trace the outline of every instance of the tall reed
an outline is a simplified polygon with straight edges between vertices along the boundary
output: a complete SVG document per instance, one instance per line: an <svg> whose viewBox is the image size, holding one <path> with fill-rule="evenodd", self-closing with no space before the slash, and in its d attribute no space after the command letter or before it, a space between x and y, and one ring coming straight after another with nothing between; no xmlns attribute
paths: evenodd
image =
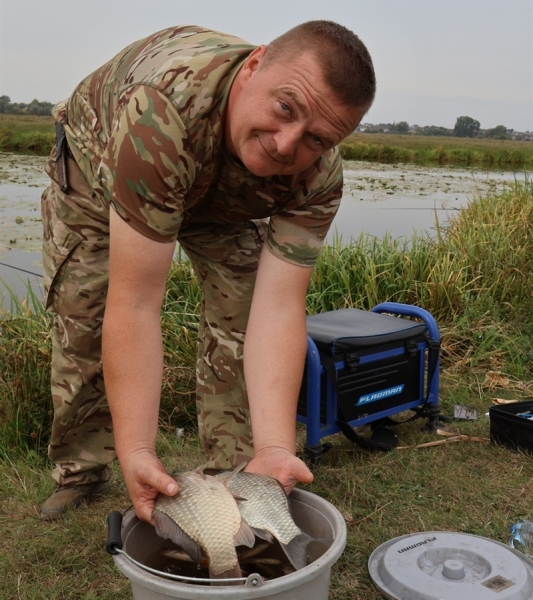
<svg viewBox="0 0 533 600"><path fill-rule="evenodd" d="M362 235L348 243L339 238L323 249L310 282L307 304L309 314L352 306L368 310L382 301L396 301L424 307L436 318L443 335L443 365L485 368L506 363L517 373L532 373L533 337L533 183L527 180L524 184L516 183L501 194L475 198L444 226L438 228L436 238L415 236L408 240ZM31 293L26 300L16 304L12 314L4 315L0 331L0 453L16 448L44 452L42 441L48 438L52 405L49 388L50 344L50 317ZM195 421L195 349L201 302L200 285L184 255L179 253L170 273L161 317L164 334L165 367L162 400L162 424L168 428Z"/></svg>
<svg viewBox="0 0 533 600"><path fill-rule="evenodd" d="M0 456L8 448L44 453L44 445L48 440L51 426L52 404L50 388L51 322L50 315L45 312L40 299L28 284L26 299L20 300L11 292L11 313L4 314L0 320L0 440Z"/></svg>
<svg viewBox="0 0 533 600"><path fill-rule="evenodd" d="M425 147L413 148L382 143L344 142L340 144L341 155L345 160L372 161L387 163L394 163L398 162L420 164L433 164L463 166L496 167L514 168L533 167L533 148L528 152L516 149L510 150L502 150L498 148L474 149L469 147L453 146L439 144L433 147Z"/></svg>
<svg viewBox="0 0 533 600"><path fill-rule="evenodd" d="M52 149L55 139L55 134L51 132L29 131L22 131L5 128L0 127L0 151L18 152L27 154L48 155Z"/></svg>

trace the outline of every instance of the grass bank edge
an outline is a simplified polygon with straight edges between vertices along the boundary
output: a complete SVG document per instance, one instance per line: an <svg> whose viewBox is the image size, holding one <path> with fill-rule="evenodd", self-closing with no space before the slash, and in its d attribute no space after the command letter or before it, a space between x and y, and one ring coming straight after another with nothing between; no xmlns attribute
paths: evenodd
<svg viewBox="0 0 533 600"><path fill-rule="evenodd" d="M426 165L440 165L510 169L533 168L533 142L506 140L478 139L431 136L388 134L374 134L354 133L340 144L342 159L386 163L404 163ZM28 153L44 156L49 154L54 143L54 120L50 117L0 115L0 151L5 152Z"/></svg>
<svg viewBox="0 0 533 600"><path fill-rule="evenodd" d="M533 182L511 184L502 194L475 198L445 226L439 228L437 239L422 236L394 239L386 234L381 240L365 234L345 245L341 240L324 248L312 276L307 299L309 313L352 307L368 310L382 301L394 301L421 306L433 314L439 324L443 341L442 366L449 389L462 386L471 396L469 403L481 402L477 387L487 371L501 372L523 386L513 386L512 392L519 398L532 397L533 338ZM49 369L51 353L51 315L31 296L16 305L14 313L4 315L0 323L0 457L14 453L32 451L43 456L51 422L52 404L49 388ZM162 392L161 427L170 432L183 425L194 426L195 343L198 326L201 297L200 286L188 262L179 256L170 272L161 316L164 335L165 367Z"/></svg>

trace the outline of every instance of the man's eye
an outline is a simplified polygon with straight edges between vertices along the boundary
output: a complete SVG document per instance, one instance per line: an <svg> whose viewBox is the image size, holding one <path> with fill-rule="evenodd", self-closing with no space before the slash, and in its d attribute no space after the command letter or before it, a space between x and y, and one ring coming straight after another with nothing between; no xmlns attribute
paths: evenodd
<svg viewBox="0 0 533 600"><path fill-rule="evenodd" d="M323 145L323 141L322 140L319 136L312 134L311 136L313 143L317 144L318 145Z"/></svg>
<svg viewBox="0 0 533 600"><path fill-rule="evenodd" d="M280 105L281 109L285 112L290 112L290 106L285 103L281 101L280 100Z"/></svg>

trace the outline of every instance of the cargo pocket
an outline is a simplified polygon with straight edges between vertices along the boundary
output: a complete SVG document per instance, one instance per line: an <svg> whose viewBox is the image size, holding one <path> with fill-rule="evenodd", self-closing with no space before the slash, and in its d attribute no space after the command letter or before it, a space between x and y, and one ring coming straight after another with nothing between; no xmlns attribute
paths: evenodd
<svg viewBox="0 0 533 600"><path fill-rule="evenodd" d="M41 206L43 227L43 264L45 291L45 307L47 311L51 309L61 283L71 255L83 238L57 218L57 211L53 201L56 184L53 183L43 194Z"/></svg>

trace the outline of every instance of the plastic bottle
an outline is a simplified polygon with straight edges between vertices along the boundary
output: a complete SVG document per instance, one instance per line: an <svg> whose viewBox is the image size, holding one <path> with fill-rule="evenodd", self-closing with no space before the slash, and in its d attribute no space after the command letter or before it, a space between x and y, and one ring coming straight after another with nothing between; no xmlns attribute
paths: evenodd
<svg viewBox="0 0 533 600"><path fill-rule="evenodd" d="M526 520L522 520L510 526L510 530L511 536L509 540L509 545L523 553L528 557L533 559L533 522Z"/></svg>

